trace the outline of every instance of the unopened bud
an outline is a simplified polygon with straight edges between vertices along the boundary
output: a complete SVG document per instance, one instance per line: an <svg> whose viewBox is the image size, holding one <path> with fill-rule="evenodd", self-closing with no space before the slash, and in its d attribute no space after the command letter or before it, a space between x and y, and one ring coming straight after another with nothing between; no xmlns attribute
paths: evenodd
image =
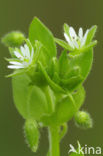
<svg viewBox="0 0 103 156"><path fill-rule="evenodd" d="M93 124L92 119L90 116L90 114L84 111L80 111L76 113L75 118L76 125L81 128L85 129L92 128Z"/></svg>
<svg viewBox="0 0 103 156"><path fill-rule="evenodd" d="M24 130L26 141L28 145L34 153L35 152L36 152L38 147L39 141L39 132L38 127L36 121L32 120L28 120L25 122L24 129Z"/></svg>
<svg viewBox="0 0 103 156"><path fill-rule="evenodd" d="M21 45L22 44L23 44L25 38L23 33L22 33L18 31L14 31L12 32L11 32L7 34L2 38L2 42L5 46L10 47L17 47Z"/></svg>

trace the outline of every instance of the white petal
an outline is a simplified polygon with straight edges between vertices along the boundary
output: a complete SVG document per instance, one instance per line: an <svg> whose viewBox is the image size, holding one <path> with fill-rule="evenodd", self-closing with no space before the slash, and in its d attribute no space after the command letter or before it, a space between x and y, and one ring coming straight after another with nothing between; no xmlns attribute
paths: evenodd
<svg viewBox="0 0 103 156"><path fill-rule="evenodd" d="M21 66L22 64L22 63L14 61L8 62L11 64L17 65Z"/></svg>
<svg viewBox="0 0 103 156"><path fill-rule="evenodd" d="M77 35L73 27L71 27L70 26L69 31L71 38L73 38L77 39Z"/></svg>
<svg viewBox="0 0 103 156"><path fill-rule="evenodd" d="M22 66L10 65L8 65L8 68L13 69L25 68Z"/></svg>
<svg viewBox="0 0 103 156"><path fill-rule="evenodd" d="M81 47L84 46L86 41L89 30L87 30L81 42Z"/></svg>
<svg viewBox="0 0 103 156"><path fill-rule="evenodd" d="M14 53L17 58L22 58L23 57L19 52L15 51L14 52Z"/></svg>
<svg viewBox="0 0 103 156"><path fill-rule="evenodd" d="M76 40L72 40L73 43L76 48L79 49L79 46Z"/></svg>
<svg viewBox="0 0 103 156"><path fill-rule="evenodd" d="M25 58L25 50L23 46L21 46L20 49L22 53L22 54Z"/></svg>
<svg viewBox="0 0 103 156"><path fill-rule="evenodd" d="M25 55L30 58L30 52L29 48L26 44L24 45L25 51Z"/></svg>
<svg viewBox="0 0 103 156"><path fill-rule="evenodd" d="M67 41L72 48L74 49L74 46L68 35L65 33L64 32L64 36Z"/></svg>
<svg viewBox="0 0 103 156"><path fill-rule="evenodd" d="M80 27L78 35L80 38L81 40L83 37L83 29L81 28Z"/></svg>

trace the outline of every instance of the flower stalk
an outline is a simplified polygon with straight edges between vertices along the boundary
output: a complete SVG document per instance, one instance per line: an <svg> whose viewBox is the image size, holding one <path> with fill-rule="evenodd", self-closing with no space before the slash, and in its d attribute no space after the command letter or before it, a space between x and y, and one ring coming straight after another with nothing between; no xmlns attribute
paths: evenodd
<svg viewBox="0 0 103 156"><path fill-rule="evenodd" d="M49 142L50 146L49 153L50 151L50 156L60 156L60 149L59 145L60 143L59 132L60 128L57 126L52 126L54 127L49 127L48 131L49 129Z"/></svg>

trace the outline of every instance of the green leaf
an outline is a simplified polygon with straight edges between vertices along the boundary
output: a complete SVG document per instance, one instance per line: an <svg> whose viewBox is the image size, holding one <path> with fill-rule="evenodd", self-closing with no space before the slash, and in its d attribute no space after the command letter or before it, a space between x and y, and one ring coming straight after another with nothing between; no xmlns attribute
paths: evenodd
<svg viewBox="0 0 103 156"><path fill-rule="evenodd" d="M67 122L72 119L72 118L75 114L80 108L84 101L85 97L85 91L83 87L81 86L77 91L71 94L65 95L67 94L55 94L57 103L56 104L56 108L54 113L49 116L45 115L43 116L41 120L42 120L42 121L45 126L56 125L60 125L60 126L66 122Z"/></svg>
<svg viewBox="0 0 103 156"><path fill-rule="evenodd" d="M56 48L56 47L52 33L48 29L38 18L34 18L30 26L29 33L29 38L33 45L34 43L34 41L37 40L41 42L44 46L46 48L46 52L48 52L50 58L56 56L57 53Z"/></svg>
<svg viewBox="0 0 103 156"><path fill-rule="evenodd" d="M31 120L26 120L24 127L24 132L26 141L28 145L34 153L35 152L36 152L38 148L39 140L40 136L38 128L36 121L29 119Z"/></svg>
<svg viewBox="0 0 103 156"><path fill-rule="evenodd" d="M59 100L61 101L57 103L56 113L56 117L57 123L61 124L68 121L69 120L73 117L74 113L75 111L76 113L76 109L75 102L71 95L69 95L65 97L61 100Z"/></svg>
<svg viewBox="0 0 103 156"><path fill-rule="evenodd" d="M28 76L25 74L26 75L21 75L13 77L12 78L13 95L14 101L15 104L17 109L22 116L27 119L28 117L29 119L28 106L27 102L28 98L28 93L29 83L31 82Z"/></svg>
<svg viewBox="0 0 103 156"><path fill-rule="evenodd" d="M47 100L48 106L48 111L50 114L54 112L55 110L56 99L54 93L48 84L47 86L45 86L43 87L43 91L45 94Z"/></svg>
<svg viewBox="0 0 103 156"><path fill-rule="evenodd" d="M80 87L77 92L71 93L73 94L68 94L67 96L63 96L65 97L57 103L56 112L56 117L57 123L60 123L61 124L70 120L74 115L80 108L84 101L85 96L85 92L83 87Z"/></svg>
<svg viewBox="0 0 103 156"><path fill-rule="evenodd" d="M55 42L65 49L70 51L74 50L69 46L69 44L64 41L60 39L55 38Z"/></svg>
<svg viewBox="0 0 103 156"><path fill-rule="evenodd" d="M31 81L26 74L22 75L13 77L12 83L13 85L13 95L15 104L20 114L26 119L31 118L37 120L39 120L40 119L42 115L47 114L48 114L48 109L47 100L45 95L43 91L39 87L32 85L34 86L30 86L31 82Z"/></svg>
<svg viewBox="0 0 103 156"><path fill-rule="evenodd" d="M80 55L73 56L75 57L70 58L70 64L71 68L77 66L81 67L80 68L80 72L82 77L83 77L83 81L86 79L91 69L93 61L93 49L88 49L90 50L83 52L85 53L81 53Z"/></svg>
<svg viewBox="0 0 103 156"><path fill-rule="evenodd" d="M96 24L95 26L92 27L89 31L88 36L87 34L86 45L87 45L91 42L96 32L97 28Z"/></svg>
<svg viewBox="0 0 103 156"><path fill-rule="evenodd" d="M28 109L30 118L37 120L40 120L41 116L45 115L43 114L48 114L48 105L45 94L44 93L40 88L36 86L32 86L30 89L28 97Z"/></svg>
<svg viewBox="0 0 103 156"><path fill-rule="evenodd" d="M84 102L85 98L85 90L83 86L80 86L77 91L73 92L72 95L75 102L76 108L77 106L77 112L79 110L81 106Z"/></svg>

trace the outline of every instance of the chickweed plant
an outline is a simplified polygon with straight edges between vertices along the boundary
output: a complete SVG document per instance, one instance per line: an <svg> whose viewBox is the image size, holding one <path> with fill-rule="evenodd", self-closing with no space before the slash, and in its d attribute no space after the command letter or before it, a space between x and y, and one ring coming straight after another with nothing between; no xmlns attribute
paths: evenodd
<svg viewBox="0 0 103 156"><path fill-rule="evenodd" d="M92 41L98 26L93 26L84 33L82 28L79 29L78 36L74 29L74 28L64 23L64 40L59 39L53 36L51 32L38 18L34 18L29 28L29 34L27 39L20 31L14 31L5 35L2 39L2 43L8 47L10 54L10 58L5 58L9 62L8 66L13 72L6 77L11 77L12 79L13 97L15 105L18 111L25 120L24 129L24 133L28 144L32 151L35 152L37 151L39 142L40 135L39 128L47 127L48 130L49 148L47 156L60 156L60 149L59 145L62 139L67 132L67 122L69 122L73 117L77 126L84 129L92 127L92 120L88 112L80 111L80 109L83 104L85 97L85 90L83 84L87 77L90 72L92 66L93 60L93 47L96 45L97 41ZM56 43L63 48L59 56L57 52ZM78 155L74 153L69 156L76 155Z"/></svg>

